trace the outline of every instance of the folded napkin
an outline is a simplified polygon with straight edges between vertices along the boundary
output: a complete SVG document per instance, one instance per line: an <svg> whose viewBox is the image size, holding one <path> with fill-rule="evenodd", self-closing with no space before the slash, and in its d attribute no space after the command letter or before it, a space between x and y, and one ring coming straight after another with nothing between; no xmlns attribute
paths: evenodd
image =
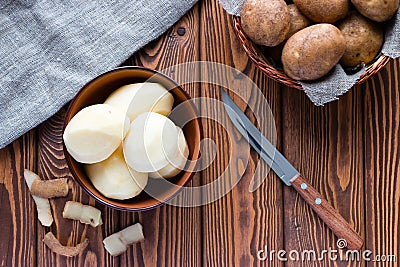
<svg viewBox="0 0 400 267"><path fill-rule="evenodd" d="M2 148L55 113L73 97L85 82L103 72L119 65L141 47L159 36L169 28L195 4L197 0L119 0L115 1L103 0L93 1L71 0L0 0L0 148Z"/></svg>

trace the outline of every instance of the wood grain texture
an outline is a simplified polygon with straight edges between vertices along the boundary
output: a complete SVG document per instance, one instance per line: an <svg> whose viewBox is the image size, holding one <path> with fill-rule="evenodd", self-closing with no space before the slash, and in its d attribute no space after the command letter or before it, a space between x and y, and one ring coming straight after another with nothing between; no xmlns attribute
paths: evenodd
<svg viewBox="0 0 400 267"><path fill-rule="evenodd" d="M399 58L391 62L371 80L366 83L364 115L365 114L364 128L365 134L364 144L365 148L365 205L366 215L365 219L366 235L366 248L372 251L374 256L379 255L396 255L397 262L368 262L368 266L373 266L377 265L386 266L398 266L400 259L400 226L399 222L400 218L400 148L399 150L400 138L399 132L400 126L400 78L399 71L400 67Z"/></svg>
<svg viewBox="0 0 400 267"><path fill-rule="evenodd" d="M103 226L94 228L76 221L65 219L61 216L66 201L71 200L77 201L85 204L96 205L95 201L86 194L73 180L66 163L64 156L62 142L63 125L66 109L64 108L44 123L38 127L38 153L37 157L38 161L38 174L44 179L65 178L69 178L72 188L67 197L63 198L50 199L54 220L53 226L45 228L38 224L37 231L37 257L39 266L94 266L98 265L105 266L117 266L119 258L114 258L110 256L104 251L102 241L106 233L117 230L118 222L117 216L118 212L98 204L95 206L102 211ZM46 247L42 241L43 237L50 230L62 244L72 246L83 241L87 237L90 243L87 250L81 255L71 258L67 258L56 254L52 252Z"/></svg>
<svg viewBox="0 0 400 267"><path fill-rule="evenodd" d="M258 155L253 151L249 162L242 161L249 148L244 138L239 135L230 136L213 122L209 120L203 124L205 137L211 138L216 143L217 153L214 163L206 170L202 172L203 183L207 184L217 179L226 168L230 175L235 179L244 171L244 176L231 192L217 201L203 207L204 238L203 243L203 266L256 266L266 264L257 260L257 252L265 247L276 249L283 248L283 206L281 197L282 185L271 172L259 189L251 194L248 189L259 160ZM251 63L242 49L232 28L232 19L217 2L208 0L202 2L201 16L201 46L201 60L222 63L235 68L243 72L256 82L266 95L273 111L279 131L280 120L279 105L280 100L279 87L277 83L267 78ZM240 88L241 92L246 96L245 102L230 94L242 109L246 109L246 102L250 102L250 106L258 108L259 100L249 88ZM214 107L210 101L203 105L201 110L202 116L214 117L225 113L224 107ZM211 84L203 84L202 89L202 96L213 99L220 99L219 87ZM234 161L227 167L232 149L232 143L236 143L238 147ZM274 260L273 265L279 266L284 264ZM224 79L221 73L210 72L210 75L220 75ZM213 189L222 192L224 187ZM251 116L251 111L247 109L247 115ZM224 123L228 120L225 115Z"/></svg>
<svg viewBox="0 0 400 267"><path fill-rule="evenodd" d="M54 212L55 222L50 229L59 239L62 244L73 245L88 237L90 241L88 249L81 256L70 259L56 255L47 249L41 241L46 231L38 225L38 265L43 266L120 266L132 266L177 265L194 264L200 266L200 251L196 248L200 247L200 225L190 223L199 219L201 209L182 209L164 206L151 211L136 214L116 211L98 204L95 206L102 211L104 223L102 227L93 228L74 221L63 219L61 214L66 201L70 199L84 203L94 205L95 203L77 184L73 183L73 188L68 197L51 200L51 204ZM141 65L159 70L174 64L191 60L196 60L197 43L198 7L194 7L174 28L130 59L125 64ZM39 152L38 156L39 174L46 179L57 177L71 177L64 158L62 148L62 125L66 110L62 110L49 120L39 127ZM128 252L118 257L111 257L103 248L102 241L104 237L138 221L144 225L145 241L130 248ZM198 86L185 87L193 95L198 94ZM186 33L182 36L177 37L177 28L186 28ZM166 60L164 54L170 54L170 58L175 60ZM194 178L199 184L199 179Z"/></svg>
<svg viewBox="0 0 400 267"><path fill-rule="evenodd" d="M297 192L308 204L325 224L325 225L329 227L336 236L337 238L346 240L347 244L347 248L351 250L360 250L364 243L363 239L348 223L339 213L338 211L333 208L311 184L304 178L300 175L299 175L290 181L292 186Z"/></svg>
<svg viewBox="0 0 400 267"><path fill-rule="evenodd" d="M340 98L340 101L327 104L325 107L315 107L303 92L284 87L282 106L283 124L283 153L287 158L338 212L347 220L357 233L364 237L364 183L363 160L363 117L362 88L357 86ZM292 188L284 188L285 224L285 251L296 250L300 251L311 249L318 251L330 248L337 249L336 243L337 239L323 222ZM349 265L358 266L362 263L350 262L331 261L326 257L321 261L305 261L303 266L344 266ZM287 266L297 266L296 262L290 261Z"/></svg>
<svg viewBox="0 0 400 267"><path fill-rule="evenodd" d="M36 130L32 130L19 139L0 151L0 224L2 228L0 242L0 266L36 266L36 251L37 247L36 242L36 231L37 219L36 208L26 185L23 175L23 168L37 169L37 165L35 161L36 157L36 148L37 144L36 137Z"/></svg>
<svg viewBox="0 0 400 267"><path fill-rule="evenodd" d="M200 208L180 208L166 206L140 213L119 212L97 204L74 183L68 197L51 200L55 221L51 227L42 227L37 219L36 208L22 176L24 167L37 172L45 179L60 177L72 178L64 160L61 143L62 125L65 108L49 120L0 151L0 221L2 228L0 243L0 266L303 266L398 266L400 254L400 230L399 133L400 99L399 86L400 60L393 61L368 82L354 88L337 102L328 104L324 107L315 107L302 92L281 86L268 78L251 63L241 48L233 30L230 16L222 9L217 0L203 0L197 5L165 34L135 54L123 65L141 65L160 70L188 61L203 60L222 63L240 70L256 82L266 97L276 120L278 148L323 196L366 240L365 249L370 249L374 254L397 255L396 263L369 262L323 261L286 262L278 261L275 254L272 260L259 261L256 254L260 250L296 250L337 248L335 236L293 189L285 187L272 171L260 188L251 194L248 189L260 159L252 149L249 162L243 160L249 151L246 141L237 133L229 137L222 127L209 120L203 120L204 134L215 141L217 149L216 160L210 167L193 178L192 186L211 183L228 165L232 142L238 143L237 158L227 169L233 179L244 173L240 182L229 194L217 201ZM128 249L127 253L113 258L103 249L102 238L136 222L144 225L145 241ZM75 200L94 205L103 212L103 227L94 228L62 218L61 214L66 200ZM88 237L90 241L89 247L81 256L70 259L55 255L44 246L41 240L47 231L52 231L63 244L73 245ZM253 91L243 88L238 90L245 96L245 100L229 93L252 120L257 123L248 105L264 111ZM219 99L219 88L209 84L189 84L184 87L191 95ZM220 115L225 113L224 108L211 106L211 101L200 106L202 115ZM169 73L178 80L191 73L189 69L186 73ZM214 189L220 191L232 181L228 180L227 184ZM217 77L221 73L208 73Z"/></svg>
<svg viewBox="0 0 400 267"><path fill-rule="evenodd" d="M125 266L201 266L201 224L196 222L201 222L201 208L183 208L165 205L154 210L138 213L127 213L121 212L119 228L123 228L135 222L141 222L144 226L145 240L121 256L120 265ZM154 41L129 59L124 65L140 65L161 71L170 67L181 63L199 60L199 5L195 5L185 16L160 38ZM198 84L187 84L182 87L189 92L192 97L200 97L200 89ZM177 81L183 81L190 73L172 73L168 72L169 76ZM189 186L197 186L201 184L201 176L196 174Z"/></svg>

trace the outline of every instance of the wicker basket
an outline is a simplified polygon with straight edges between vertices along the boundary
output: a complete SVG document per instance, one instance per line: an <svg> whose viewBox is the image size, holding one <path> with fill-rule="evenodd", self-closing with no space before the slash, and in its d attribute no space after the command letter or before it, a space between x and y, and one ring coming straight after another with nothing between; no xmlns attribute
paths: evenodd
<svg viewBox="0 0 400 267"><path fill-rule="evenodd" d="M241 45L249 57L257 66L259 68L270 77L281 83L282 83L290 87L302 90L301 84L297 81L292 79L282 72L273 67L271 63L263 54L260 50L247 36L244 32L241 24L240 17L236 16L233 16L233 25ZM356 84L360 84L365 81L369 78L376 73L387 64L390 58L382 54L373 61L373 62L368 64L365 71L364 71L359 79Z"/></svg>

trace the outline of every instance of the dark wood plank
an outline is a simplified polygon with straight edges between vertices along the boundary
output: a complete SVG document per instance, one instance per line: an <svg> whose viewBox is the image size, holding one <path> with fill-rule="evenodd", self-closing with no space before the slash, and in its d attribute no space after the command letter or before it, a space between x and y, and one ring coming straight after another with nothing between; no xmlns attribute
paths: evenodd
<svg viewBox="0 0 400 267"><path fill-rule="evenodd" d="M98 229L63 219L61 214L65 201L71 199L96 205L75 183L68 197L50 201L56 218L52 228L43 228L37 220L36 208L23 179L23 167L39 173L44 178L71 177L63 157L60 131L65 109L42 125L0 151L0 219L3 229L0 241L0 266L162 266L166 265L185 266L241 266L260 265L283 266L282 261L257 261L257 251L265 247L269 250L292 250L336 248L336 239L332 233L291 188L284 188L273 173L255 193L248 193L248 187L259 159L253 151L248 165L239 160L229 168L232 176L245 172L241 182L225 197L202 208L180 208L165 206L143 213L121 213L96 204L103 213L104 225ZM278 133L278 143L287 157L321 193L366 239L365 248L372 250L374 254L396 255L398 263L400 255L399 239L400 189L399 178L399 125L400 105L399 82L399 60L394 61L366 84L354 88L337 102L322 108L313 106L303 93L287 88L283 89L256 69L241 49L232 29L230 17L223 11L216 0L207 0L201 2L166 34L137 53L125 64L142 65L160 70L175 64L199 59L220 62L241 70L254 80L263 90L275 116ZM110 257L104 250L101 242L104 237L139 220L144 226L146 241L129 249L127 253L119 257ZM205 136L215 140L219 153L213 165L202 173L195 176L192 185L206 184L214 180L226 167L230 150L226 133L209 121L204 121ZM89 249L80 257L69 259L51 253L41 241L46 231L51 231L65 244L74 245L85 237L90 239ZM213 85L186 85L186 89L194 96L220 97ZM362 263L332 262L326 261L302 262L300 266L360 266ZM222 109L213 110L205 104L201 110L203 115L213 112L222 113ZM245 146L244 140L238 135L231 140ZM252 94L247 94L247 101L253 104L257 101ZM287 262L287 266L299 266L300 262ZM246 109L246 103L237 101L242 109ZM397 263L386 263L383 266L397 266ZM371 261L367 266L380 265ZM253 116L247 109L247 115Z"/></svg>
<svg viewBox="0 0 400 267"><path fill-rule="evenodd" d="M84 237L88 237L90 241L89 249L82 256L71 259L66 259L50 252L40 241L45 233L43 227L38 226L38 263L42 266L51 265L63 266L67 265L92 266L116 266L120 264L124 266L155 264L179 265L185 263L200 263L200 251L196 248L201 247L200 234L200 225L190 223L199 219L200 209L179 209L172 207L163 207L141 214L134 214L114 211L99 204L95 205L102 211L104 223L102 227L94 228L75 222L63 219L61 213L67 199L71 199L91 205L95 204L94 200L81 190L75 183L72 190L66 199L56 199L51 201L54 212L55 222L51 229L63 244L73 245L81 241ZM126 64L133 63L157 69L161 69L177 63L196 59L197 43L198 7L196 7L165 35L152 43L126 62ZM62 136L62 126L65 110L62 110L42 125L39 129L39 174L46 179L57 177L71 177L63 156L61 140ZM134 246L125 254L119 257L111 257L104 251L102 243L103 238L137 221L141 222L145 227L144 231L146 239L143 243ZM186 87L194 96L198 90L197 86ZM182 27L186 29L186 33L179 37L176 30ZM181 240L194 245L188 246L175 240ZM169 53L169 57L164 56Z"/></svg>
<svg viewBox="0 0 400 267"><path fill-rule="evenodd" d="M139 244L121 256L121 266L201 266L201 224L197 223L201 221L201 208L183 208L165 205L153 210L137 213L121 213L119 228L123 228L135 222L142 222L144 229L145 241ZM146 46L125 63L128 65L140 65L161 71L177 64L199 60L199 5L196 5L166 33L160 38ZM193 97L198 97L200 92L198 84L188 84L183 86ZM183 80L192 73L168 73L169 76L178 82ZM196 174L189 186L200 186L200 175Z"/></svg>
<svg viewBox="0 0 400 267"><path fill-rule="evenodd" d="M44 266L117 266L119 261L119 257L112 257L104 250L102 242L103 238L111 231L115 231L118 227L118 212L95 203L94 199L89 197L73 180L65 160L62 145L62 130L66 109L64 108L44 123L38 127L38 174L44 179L50 179L66 177L70 179L70 184L73 186L66 198L58 198L50 200L53 213L54 221L53 225L49 228L44 228L38 222L37 235L37 250L38 266ZM87 204L94 205L102 211L103 226L94 228L80 223L80 222L62 218L62 211L67 200L72 200ZM46 247L42 241L43 237L50 230L60 241L63 245L75 245L82 242L86 236L90 242L88 248L82 255L72 258L68 258L56 254L52 252Z"/></svg>
<svg viewBox="0 0 400 267"><path fill-rule="evenodd" d="M323 196L305 179L301 175L297 175L297 176L290 180L291 186L302 198L313 210L318 216L331 230L335 234L338 239L342 239L346 240L346 247L350 250L360 250L364 244L364 240L349 224L346 219L343 218L335 208L333 208L329 202L325 200Z"/></svg>
<svg viewBox="0 0 400 267"><path fill-rule="evenodd" d="M35 162L36 156L36 131L34 129L0 151L0 223L2 228L0 242L0 266L36 266L36 239L36 233L37 217L36 208L25 182L23 175L23 169L28 168L34 170L38 167Z"/></svg>
<svg viewBox="0 0 400 267"><path fill-rule="evenodd" d="M374 255L396 255L397 259L396 262L385 262L380 266L398 266L400 258L400 226L399 222L400 212L400 174L399 170L400 156L400 139L399 135L400 123L400 95L399 91L400 85L400 76L399 72L400 66L400 60L393 60L381 71L377 74L375 78L367 82L364 101L365 105L364 113L365 117L364 125L365 133L364 143L365 149L365 199L366 215L365 219L366 233L366 248L372 251ZM376 266L377 262L369 262L367 266Z"/></svg>
<svg viewBox="0 0 400 267"><path fill-rule="evenodd" d="M204 239L203 244L203 262L205 266L239 266L264 265L265 263L257 260L257 252L265 247L277 249L283 248L282 185L271 172L259 189L252 193L248 190L250 182L256 169L259 158L252 150L249 162L243 162L240 158L245 158L248 148L246 141L239 135L230 136L212 121L208 121L203 124L205 137L211 138L216 143L217 153L214 163L206 170L202 172L203 183L207 184L217 179L227 166L230 159L229 154L232 150L231 141L239 144L238 157L228 167L229 174L235 179L244 171L244 175L236 187L224 197L204 207L203 212ZM241 48L232 27L232 19L215 0L202 1L201 16L201 43L200 47L202 60L221 63L234 67L247 75L256 82L266 96L274 113L279 137L280 115L280 102L279 85L268 78L255 68ZM202 106L202 116L215 116L226 113L223 107L214 108L211 102ZM220 98L218 86L203 84L202 89L202 96L214 99ZM242 88L242 93L246 95L246 101L257 108L261 108L255 94L247 88ZM246 108L246 104L237 97L237 102L244 111ZM284 265L274 260L275 266ZM220 193L224 188L214 188ZM223 75L220 73L211 73L208 75ZM247 110L247 115L251 116L251 112Z"/></svg>
<svg viewBox="0 0 400 267"><path fill-rule="evenodd" d="M69 265L90 266L114 266L119 265L119 257L110 257L103 249L102 241L104 237L127 225L132 223L131 217L136 217L133 221L137 221L138 215L117 212L100 205L96 206L103 211L104 227L93 228L68 220L63 219L61 214L65 202L70 199L93 205L95 201L89 197L75 183L67 198L63 198L51 200L51 204L55 221L51 228L43 228L37 221L35 209L22 177L22 171L25 167L38 172L45 179L52 179L56 177L71 177L64 159L61 142L62 134L62 126L65 108L39 127L38 135L28 134L0 152L4 172L1 190L2 194L1 203L3 207L11 207L1 214L5 221L4 225L9 238L0 243L3 251L8 251L2 255L1 265L36 266L36 258L38 266L64 266ZM131 253L123 257L122 264L131 265L135 262L142 266L142 262L151 263L154 259L154 248L159 251L157 259L159 263L167 262L176 263L196 263L200 266L200 225L190 223L199 219L201 209L178 209L171 207L163 207L142 216L144 225L152 225L155 229L146 228L145 232L148 239L144 245L145 254L140 247L135 248L135 258ZM175 58L182 62L197 59L198 43L198 7L196 7L168 33L152 44L159 44L162 49L155 49L151 45L136 56L134 60L139 60L138 64L159 69L178 63L168 59ZM62 244L73 245L88 237L91 241L88 249L82 256L69 259L51 253L43 244L41 240L47 231L52 231L60 240ZM195 96L198 92L198 86L192 86L187 89ZM186 33L178 35L176 30L182 27L186 28ZM159 238L163 246L158 248L154 245ZM199 174L195 179L194 184L199 184ZM36 155L36 138L38 143L38 152ZM175 242L176 238L186 243ZM171 57L165 57L164 52L168 53ZM160 220L154 220L156 213ZM152 52L160 52L156 57Z"/></svg>
<svg viewBox="0 0 400 267"><path fill-rule="evenodd" d="M363 135L362 118L363 105L362 92L363 88L357 86L337 101L328 104L324 107L317 107L312 104L304 93L291 88L285 88L283 96L283 153L288 159L321 194L349 223L364 238L364 183L363 160L363 144L362 139ZM337 239L329 229L312 210L298 195L292 188L284 188L285 217L285 251L295 250L300 251L311 249L318 251L330 248L337 249L336 243ZM325 257L323 261L305 261L303 266L338 266L347 265L347 262L334 262ZM296 266L297 262L289 261L287 266Z"/></svg>

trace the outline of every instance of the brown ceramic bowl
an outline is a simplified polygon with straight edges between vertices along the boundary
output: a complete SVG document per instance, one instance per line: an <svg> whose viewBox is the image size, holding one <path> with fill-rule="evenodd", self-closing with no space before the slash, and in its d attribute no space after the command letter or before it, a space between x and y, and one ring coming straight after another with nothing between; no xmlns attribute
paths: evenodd
<svg viewBox="0 0 400 267"><path fill-rule="evenodd" d="M67 124L77 112L87 106L104 102L107 97L114 91L123 85L147 81L161 83L174 97L174 107L179 105L179 112L175 112L172 119L179 127L181 122L191 119L183 128L184 133L189 147L189 160L195 160L199 158L200 150L200 141L202 138L202 127L197 110L192 103L187 101L191 98L186 91L175 82L166 76L153 70L141 67L121 67L102 74L89 82L81 89L72 101L67 112L64 124L64 131ZM85 191L99 202L113 208L126 211L142 211L156 207L175 196L191 179L194 174L194 164L188 164L185 171L172 178L168 179L168 182L181 187L168 186L163 179L150 179L145 191L132 199L124 200L117 200L108 198L104 196L95 188L86 174L82 164L74 160L66 149L64 143L64 152L67 163L74 178ZM151 192L151 196L145 192L146 191Z"/></svg>

